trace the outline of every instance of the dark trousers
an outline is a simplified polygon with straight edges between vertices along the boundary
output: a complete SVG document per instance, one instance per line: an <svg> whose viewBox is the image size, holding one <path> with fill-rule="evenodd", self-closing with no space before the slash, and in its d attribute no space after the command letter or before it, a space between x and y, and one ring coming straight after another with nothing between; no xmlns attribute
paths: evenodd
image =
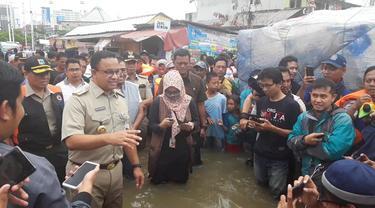
<svg viewBox="0 0 375 208"><path fill-rule="evenodd" d="M192 135L194 142L192 155L193 159L192 164L193 162L193 166L202 165L201 153L202 139L200 137L200 133L198 132L194 133Z"/></svg>
<svg viewBox="0 0 375 208"><path fill-rule="evenodd" d="M271 190L274 200L278 200L281 194L285 193L286 189L288 173L288 166L289 160L274 160L263 157L255 153L254 158L254 170L256 179L258 184L268 186Z"/></svg>

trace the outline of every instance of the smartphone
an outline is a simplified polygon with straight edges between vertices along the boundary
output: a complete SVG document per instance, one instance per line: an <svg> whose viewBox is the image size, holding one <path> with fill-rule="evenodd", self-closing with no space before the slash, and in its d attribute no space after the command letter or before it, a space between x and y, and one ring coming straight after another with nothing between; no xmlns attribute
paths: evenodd
<svg viewBox="0 0 375 208"><path fill-rule="evenodd" d="M249 119L258 123L265 123L261 120L260 119L261 117L257 115L251 114L249 115Z"/></svg>
<svg viewBox="0 0 375 208"><path fill-rule="evenodd" d="M10 151L1 157L0 158L0 187L5 184L15 185L23 181L24 180L33 173L34 173L36 169L35 167L23 152L18 146L16 146Z"/></svg>
<svg viewBox="0 0 375 208"><path fill-rule="evenodd" d="M62 185L65 187L72 189L77 189L79 185L82 181L87 173L95 169L100 164L94 162L86 161L75 171L73 175L64 181Z"/></svg>
<svg viewBox="0 0 375 208"><path fill-rule="evenodd" d="M303 191L304 186L305 188L305 183L300 183L302 184L298 184L298 185L293 187L292 190L293 199L294 198L296 198L302 195Z"/></svg>
<svg viewBox="0 0 375 208"><path fill-rule="evenodd" d="M314 67L310 66L306 66L305 70L306 76L314 76Z"/></svg>

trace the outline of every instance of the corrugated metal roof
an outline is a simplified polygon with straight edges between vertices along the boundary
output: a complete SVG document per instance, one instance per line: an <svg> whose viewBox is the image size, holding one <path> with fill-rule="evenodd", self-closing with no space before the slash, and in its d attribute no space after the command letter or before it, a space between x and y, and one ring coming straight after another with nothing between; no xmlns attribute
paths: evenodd
<svg viewBox="0 0 375 208"><path fill-rule="evenodd" d="M151 14L153 15L148 15L136 17L133 17L115 21L107 22L99 24L86 26L81 26L74 29L65 35L65 37L74 36L89 35L103 33L116 32L120 32L133 31L137 29L133 26L136 24L141 24L149 22L150 20L158 14Z"/></svg>
<svg viewBox="0 0 375 208"><path fill-rule="evenodd" d="M254 14L254 18L251 23L253 27L254 26L264 26L272 24L280 21L285 20L291 17L295 14L301 10L302 9L294 9L290 10L286 10L270 11L265 11L255 12Z"/></svg>
<svg viewBox="0 0 375 208"><path fill-rule="evenodd" d="M67 40L82 39L102 38L107 38L124 34L125 32L109 32L107 33L99 33L95 34L79 35L65 36L59 39Z"/></svg>

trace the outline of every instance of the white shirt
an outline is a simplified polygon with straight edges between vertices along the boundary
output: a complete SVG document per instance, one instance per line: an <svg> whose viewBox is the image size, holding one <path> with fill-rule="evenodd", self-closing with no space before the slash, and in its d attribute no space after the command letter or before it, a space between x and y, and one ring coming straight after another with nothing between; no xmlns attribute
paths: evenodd
<svg viewBox="0 0 375 208"><path fill-rule="evenodd" d="M293 97L295 101L299 104L301 111L301 112L305 112L306 111L306 107L303 101L299 96L292 94Z"/></svg>
<svg viewBox="0 0 375 208"><path fill-rule="evenodd" d="M66 77L65 79L57 84L55 85L61 88L64 100L65 105L69 99L72 95L72 94L83 87L88 85L82 78L82 80L81 84L76 87L71 84L67 79Z"/></svg>

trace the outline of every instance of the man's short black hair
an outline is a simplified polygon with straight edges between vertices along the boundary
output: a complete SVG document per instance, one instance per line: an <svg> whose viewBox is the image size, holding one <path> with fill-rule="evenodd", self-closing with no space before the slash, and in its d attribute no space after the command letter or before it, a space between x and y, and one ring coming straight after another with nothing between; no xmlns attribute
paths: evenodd
<svg viewBox="0 0 375 208"><path fill-rule="evenodd" d="M209 72L208 74L207 72L206 79L206 83L208 83L213 79L211 78L218 77L218 75L214 72Z"/></svg>
<svg viewBox="0 0 375 208"><path fill-rule="evenodd" d="M56 58L57 56L57 52L53 51L49 51L47 54L47 58L50 59Z"/></svg>
<svg viewBox="0 0 375 208"><path fill-rule="evenodd" d="M282 80L282 75L280 71L276 68L266 68L262 70L258 76L258 80L269 79L270 79L276 84L281 84L283 79Z"/></svg>
<svg viewBox="0 0 375 208"><path fill-rule="evenodd" d="M92 55L90 64L92 69L95 70L96 70L99 64L102 59L111 58L117 58L116 54L112 53L114 52L106 51L99 51L97 52L96 52Z"/></svg>
<svg viewBox="0 0 375 208"><path fill-rule="evenodd" d="M44 51L43 51L39 49L37 50L36 50L35 54L39 54L41 57L45 57L45 55Z"/></svg>
<svg viewBox="0 0 375 208"><path fill-rule="evenodd" d="M212 56L208 56L206 59L206 61L209 67L210 66L211 66L215 64L215 60Z"/></svg>
<svg viewBox="0 0 375 208"><path fill-rule="evenodd" d="M67 55L63 52L59 52L58 54L57 52L56 59L57 60L59 60L64 57L67 58Z"/></svg>
<svg viewBox="0 0 375 208"><path fill-rule="evenodd" d="M74 58L70 58L68 59L67 59L66 63L66 67L68 67L68 64L79 64L80 66L80 63L78 59Z"/></svg>
<svg viewBox="0 0 375 208"><path fill-rule="evenodd" d="M366 75L370 72L375 70L375 66L371 66L369 67L368 67L364 73L363 80L365 80Z"/></svg>
<svg viewBox="0 0 375 208"><path fill-rule="evenodd" d="M287 67L288 66L288 62L297 62L298 64L298 60L295 56L289 55L284 57L283 57L279 63L279 66Z"/></svg>
<svg viewBox="0 0 375 208"><path fill-rule="evenodd" d="M277 69L282 73L289 73L290 75L290 72L288 68L281 66L277 67Z"/></svg>
<svg viewBox="0 0 375 208"><path fill-rule="evenodd" d="M312 85L312 90L317 89L326 88L330 88L330 90L331 94L336 95L337 93L336 88L336 84L332 81L328 79L324 78L320 78L316 80L315 80L313 84Z"/></svg>
<svg viewBox="0 0 375 208"><path fill-rule="evenodd" d="M228 63L227 59L223 56L220 56L216 58L214 62L214 65L216 65L216 63L220 61L224 61L226 66L228 65Z"/></svg>
<svg viewBox="0 0 375 208"><path fill-rule="evenodd" d="M75 59L82 60L86 62L87 62L87 58L86 57L82 55L79 55L75 57Z"/></svg>
<svg viewBox="0 0 375 208"><path fill-rule="evenodd" d="M189 57L189 61L191 56L190 53L187 49L180 48L176 50L173 55L173 61L174 59L175 61L177 56L183 57L187 56Z"/></svg>
<svg viewBox="0 0 375 208"><path fill-rule="evenodd" d="M0 61L0 105L6 100L7 100L10 106L15 113L16 105L16 101L21 92L20 88L22 83L24 80L23 76L9 64L3 61Z"/></svg>

